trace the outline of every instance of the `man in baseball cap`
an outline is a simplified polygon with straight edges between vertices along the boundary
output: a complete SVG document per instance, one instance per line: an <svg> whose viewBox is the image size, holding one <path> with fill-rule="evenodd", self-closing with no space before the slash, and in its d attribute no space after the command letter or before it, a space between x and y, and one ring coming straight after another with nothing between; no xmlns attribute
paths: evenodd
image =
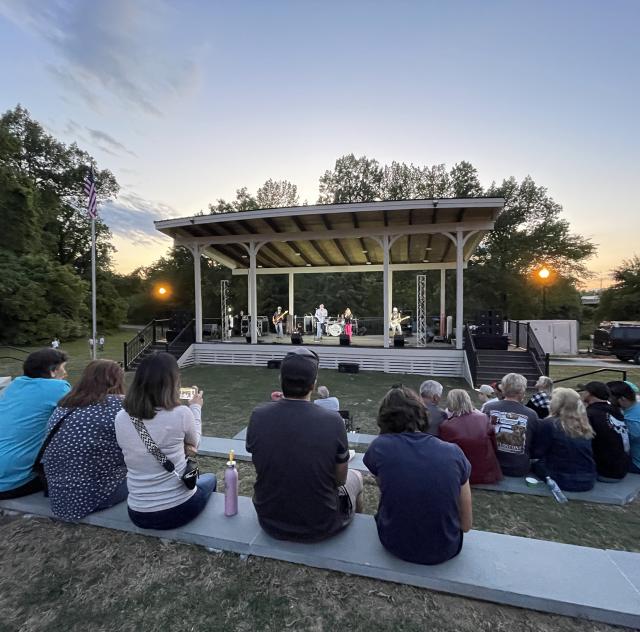
<svg viewBox="0 0 640 632"><path fill-rule="evenodd" d="M252 413L247 433L246 446L252 457L256 472L253 501L262 528L274 538L310 542L322 540L335 534L350 523L356 510L360 510L363 481L359 472L347 469L350 456L344 421L339 413L316 406L309 400L317 382L319 359L316 353L302 346L289 352L282 360L280 375L283 399L258 406Z"/></svg>
<svg viewBox="0 0 640 632"><path fill-rule="evenodd" d="M594 381L585 384L579 384L576 388L585 404L588 418L595 433L592 443L593 455L598 475L598 479L602 482L617 482L626 476L630 463L630 444L628 432L622 411L610 403L611 393L609 388L604 382Z"/></svg>

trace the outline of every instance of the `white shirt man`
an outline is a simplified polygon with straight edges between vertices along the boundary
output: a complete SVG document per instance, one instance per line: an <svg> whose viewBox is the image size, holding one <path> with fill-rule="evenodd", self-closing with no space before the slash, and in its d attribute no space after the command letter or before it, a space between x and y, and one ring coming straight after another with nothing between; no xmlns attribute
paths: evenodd
<svg viewBox="0 0 640 632"><path fill-rule="evenodd" d="M391 331L395 335L401 335L402 331L400 319L401 319L401 315L396 307L393 307L389 326Z"/></svg>
<svg viewBox="0 0 640 632"><path fill-rule="evenodd" d="M328 315L328 313L324 306L324 304L320 304L318 308L315 312L316 324L317 329L316 334L316 339L322 339L323 327L324 323Z"/></svg>
<svg viewBox="0 0 640 632"><path fill-rule="evenodd" d="M58 349L60 346L60 342L58 338L54 338L54 339L51 343L51 347L54 349Z"/></svg>

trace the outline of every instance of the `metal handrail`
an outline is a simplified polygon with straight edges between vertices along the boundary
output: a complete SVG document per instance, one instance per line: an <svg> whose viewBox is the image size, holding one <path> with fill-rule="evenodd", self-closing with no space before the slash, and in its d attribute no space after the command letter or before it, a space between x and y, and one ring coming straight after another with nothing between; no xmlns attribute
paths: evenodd
<svg viewBox="0 0 640 632"><path fill-rule="evenodd" d="M126 372L133 362L143 354L156 341L155 337L157 332L156 321L152 320L143 327L131 340L123 343L124 353L124 360L123 365Z"/></svg>
<svg viewBox="0 0 640 632"><path fill-rule="evenodd" d="M473 337L469 329L468 325L465 325L463 332L463 346L469 367L469 368L474 386L477 382L477 368L479 364L479 360Z"/></svg>
<svg viewBox="0 0 640 632"><path fill-rule="evenodd" d="M518 321L509 320L509 335L514 346L527 350L533 359L540 374L541 375L549 375L549 367L550 355L546 353L531 326L529 322L525 323ZM515 339L511 329L512 325L515 326Z"/></svg>
<svg viewBox="0 0 640 632"><path fill-rule="evenodd" d="M568 381L573 380L577 378L598 373L605 372L616 372L622 374L622 381L626 381L627 377L627 372L626 370L611 368L601 368L597 369L565 378L554 380L554 385L559 383Z"/></svg>
<svg viewBox="0 0 640 632"><path fill-rule="evenodd" d="M170 352L178 348L178 344L179 345L185 344L183 339L187 337L187 333L189 333L192 340L193 336L193 332L195 325L195 319L191 319L185 326L171 342L167 343L166 350Z"/></svg>

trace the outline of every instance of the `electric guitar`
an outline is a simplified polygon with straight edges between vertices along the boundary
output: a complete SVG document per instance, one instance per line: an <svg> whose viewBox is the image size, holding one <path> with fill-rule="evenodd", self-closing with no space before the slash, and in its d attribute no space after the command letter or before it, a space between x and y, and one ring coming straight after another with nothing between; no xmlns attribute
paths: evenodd
<svg viewBox="0 0 640 632"><path fill-rule="evenodd" d="M395 326L400 324L406 320L410 319L410 316L405 316L407 317L403 317L390 320L390 327L395 327Z"/></svg>
<svg viewBox="0 0 640 632"><path fill-rule="evenodd" d="M279 322L288 314L288 310L286 310L279 315L272 317L272 323L275 325Z"/></svg>

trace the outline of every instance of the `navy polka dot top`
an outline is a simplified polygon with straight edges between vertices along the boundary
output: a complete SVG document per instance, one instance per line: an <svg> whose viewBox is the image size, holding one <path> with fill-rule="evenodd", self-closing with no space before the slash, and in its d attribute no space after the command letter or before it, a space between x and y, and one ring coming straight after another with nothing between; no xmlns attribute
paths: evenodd
<svg viewBox="0 0 640 632"><path fill-rule="evenodd" d="M52 511L56 516L65 520L78 520L86 516L107 500L126 477L126 468L122 452L116 440L114 422L116 414L122 409L122 398L115 395L108 395L103 402L76 409L64 420L49 444L42 459L47 480ZM57 407L48 422L47 433L69 409Z"/></svg>

